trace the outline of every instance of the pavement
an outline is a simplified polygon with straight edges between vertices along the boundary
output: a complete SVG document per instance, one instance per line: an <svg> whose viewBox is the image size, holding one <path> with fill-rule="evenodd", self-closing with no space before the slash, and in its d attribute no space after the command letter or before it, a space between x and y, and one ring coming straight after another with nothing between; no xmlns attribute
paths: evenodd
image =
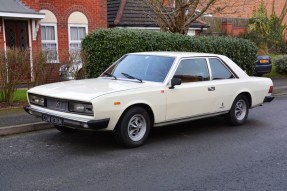
<svg viewBox="0 0 287 191"><path fill-rule="evenodd" d="M0 136L3 136L15 134L28 132L53 128L53 125L43 122L42 122L40 118L37 118L28 114L21 108L15 108L11 109L0 109ZM280 96L287 95L287 79L281 78L272 78L274 86L273 94L275 97Z"/></svg>

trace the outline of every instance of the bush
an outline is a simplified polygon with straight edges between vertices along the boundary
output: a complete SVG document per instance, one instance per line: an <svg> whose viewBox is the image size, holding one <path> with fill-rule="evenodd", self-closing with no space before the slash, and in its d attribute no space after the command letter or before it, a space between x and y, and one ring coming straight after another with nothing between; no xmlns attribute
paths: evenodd
<svg viewBox="0 0 287 191"><path fill-rule="evenodd" d="M202 52L226 55L233 60L244 70L251 74L254 72L254 65L256 58L257 49L256 45L248 40L238 38L224 37L208 37L198 36L192 37L179 34L158 32L139 30L117 29L102 29L89 34L83 41L82 45L83 50L86 54L85 62L87 71L87 77L98 77L105 69L122 56L127 53L133 52L154 51L175 51L198 52Z"/></svg>
<svg viewBox="0 0 287 191"><path fill-rule="evenodd" d="M5 52L2 48L0 51L0 94L1 94L0 98L0 102L5 102L11 104L13 103L13 99L17 84L22 81L27 81L30 77L30 52L27 50L13 49L15 50L7 49Z"/></svg>
<svg viewBox="0 0 287 191"><path fill-rule="evenodd" d="M283 56L279 56L274 59L274 63L276 70L277 73L282 74L287 74L287 55L281 55Z"/></svg>
<svg viewBox="0 0 287 191"><path fill-rule="evenodd" d="M15 101L14 96L17 89L17 85L22 84L26 85L29 89L32 86L40 85L43 84L48 83L48 79L51 75L52 71L55 70L58 72L58 68L59 68L57 64L47 64L46 59L47 55L43 51L33 52L33 67L31 67L30 52L29 50L13 49L8 49L5 51L4 49L0 49L0 102L4 102L11 105Z"/></svg>

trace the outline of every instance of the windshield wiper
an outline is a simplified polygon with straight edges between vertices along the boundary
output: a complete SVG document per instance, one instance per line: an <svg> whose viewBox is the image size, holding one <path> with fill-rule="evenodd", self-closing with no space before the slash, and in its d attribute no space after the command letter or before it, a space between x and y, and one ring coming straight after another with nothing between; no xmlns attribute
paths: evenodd
<svg viewBox="0 0 287 191"><path fill-rule="evenodd" d="M117 77L107 72L105 72L104 75L106 75L110 77L113 77L116 81L117 79Z"/></svg>
<svg viewBox="0 0 287 191"><path fill-rule="evenodd" d="M120 73L123 75L127 78L131 79L135 79L141 82L141 83L144 82L140 79L125 73Z"/></svg>

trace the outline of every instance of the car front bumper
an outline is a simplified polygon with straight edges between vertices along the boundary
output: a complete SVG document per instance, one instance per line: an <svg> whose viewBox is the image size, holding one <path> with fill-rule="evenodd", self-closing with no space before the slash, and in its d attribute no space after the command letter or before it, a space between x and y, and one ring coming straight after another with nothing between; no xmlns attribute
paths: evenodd
<svg viewBox="0 0 287 191"><path fill-rule="evenodd" d="M107 128L109 123L110 119L106 119L94 120L78 117L69 117L62 115L57 114L49 112L45 110L40 108L36 108L29 106L25 106L24 109L27 113L43 119L43 115L45 115L58 118L61 119L62 123L62 127L63 126L75 129L92 130L96 130L103 129ZM52 124L57 125L59 124L52 123Z"/></svg>

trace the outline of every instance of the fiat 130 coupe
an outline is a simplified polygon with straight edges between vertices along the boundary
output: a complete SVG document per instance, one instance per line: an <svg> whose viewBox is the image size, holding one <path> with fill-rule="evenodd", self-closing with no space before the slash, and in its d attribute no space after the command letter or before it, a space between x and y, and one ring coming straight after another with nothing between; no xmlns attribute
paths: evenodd
<svg viewBox="0 0 287 191"><path fill-rule="evenodd" d="M246 121L249 109L272 101L274 97L272 96L273 84L269 78L253 77L248 76L239 66L226 56L206 53L172 52L142 52L126 54L113 64L102 74L97 78L54 83L31 88L27 93L29 105L24 108L29 114L40 117L43 121L53 124L60 132L74 132L80 130L105 130L112 131L119 143L130 148L142 145L147 139L151 128L161 126L203 118L215 116L223 116L232 125L241 125Z"/></svg>

